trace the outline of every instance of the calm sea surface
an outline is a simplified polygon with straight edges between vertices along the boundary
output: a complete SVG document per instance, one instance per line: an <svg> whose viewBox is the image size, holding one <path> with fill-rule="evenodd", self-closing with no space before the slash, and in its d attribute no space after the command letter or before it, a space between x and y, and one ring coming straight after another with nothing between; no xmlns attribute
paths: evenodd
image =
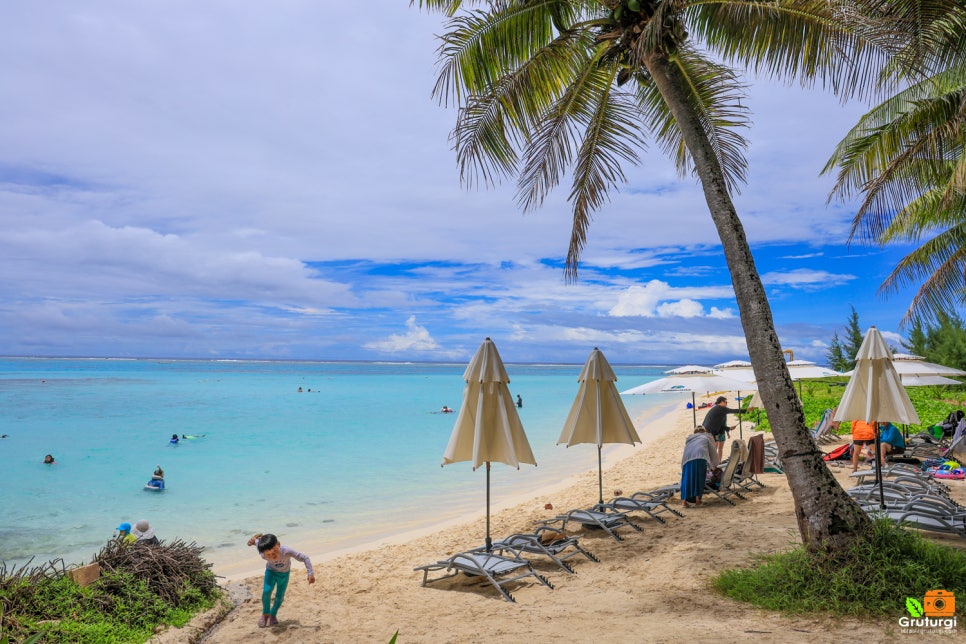
<svg viewBox="0 0 966 644"><path fill-rule="evenodd" d="M69 564L89 561L122 522L148 518L162 539L182 538L203 545L217 572L254 556L242 543L252 532L274 532L295 547L321 540L332 551L483 509L485 474L464 462L440 468L441 458L457 415L438 412L443 405L460 409L465 364L35 359L0 359L0 433L8 436L0 440L0 557L9 569L35 557L34 563L62 557ZM525 400L520 414L539 467L493 465L492 499L525 493L597 466L594 446L557 447L556 441L577 390L581 365L507 365L511 392ZM620 390L657 378L668 366L615 366ZM632 417L669 401L666 396L627 396L624 401ZM158 463L165 469L167 489L160 494L142 489ZM205 436L169 445L171 434ZM42 464L46 452L55 455L56 465Z"/></svg>

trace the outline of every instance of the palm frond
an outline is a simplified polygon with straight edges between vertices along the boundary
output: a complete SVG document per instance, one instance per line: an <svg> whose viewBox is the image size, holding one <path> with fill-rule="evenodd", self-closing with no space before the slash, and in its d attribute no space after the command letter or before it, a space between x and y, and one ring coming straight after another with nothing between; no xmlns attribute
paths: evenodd
<svg viewBox="0 0 966 644"><path fill-rule="evenodd" d="M796 78L805 88L820 82L822 87L830 89L844 100L852 96L865 97L880 87L878 80L889 59L889 53L881 45L846 25L837 11L840 3L832 0L753 0L746 2L696 2L686 7L683 12L693 33L705 41L711 51L762 76L789 81Z"/></svg>
<svg viewBox="0 0 966 644"><path fill-rule="evenodd" d="M846 199L858 191L865 194L853 224L853 234L873 239L881 234L892 214L901 210L906 204L938 186L955 191L961 184L954 177L961 176L966 135L966 85L959 72L939 75L916 84L881 104L865 115L836 148L823 172L828 172L837 165L840 171L829 199L837 196Z"/></svg>
<svg viewBox="0 0 966 644"><path fill-rule="evenodd" d="M572 230L564 277L571 280L576 278L579 257L586 242L586 232L594 215L606 201L610 192L626 181L621 162L639 163L635 147L644 148L645 142L640 136L641 113L632 96L617 89L616 80L618 66L601 67L588 79L587 92L598 95L596 100L583 102L576 119L586 124L574 167L572 188L568 199L573 205Z"/></svg>
<svg viewBox="0 0 966 644"><path fill-rule="evenodd" d="M518 199L525 212L542 204L545 197L559 182L573 162L576 143L597 128L620 135L599 138L600 153L607 155L611 154L635 164L639 161L635 148L644 148L645 142L640 133L642 115L623 93L610 90L606 83L614 83L617 67L601 65L599 56L606 48L594 45L592 40L586 39L581 50L572 50L570 83L559 97L541 116L541 120L528 142L519 182ZM602 117L612 119L610 123L599 125L594 121ZM605 110L599 109L602 101L614 103Z"/></svg>
<svg viewBox="0 0 966 644"><path fill-rule="evenodd" d="M904 257L880 287L880 293L887 294L913 284L922 283L901 322L905 323L935 319L936 312L947 311L952 307L962 306L966 290L966 224L961 224L947 230L928 241Z"/></svg>
<svg viewBox="0 0 966 644"><path fill-rule="evenodd" d="M747 164L744 154L748 141L737 131L750 126L749 110L740 103L745 96L745 87L732 69L709 60L691 47L680 47L672 61L686 81L690 99L707 134L726 179L729 192L736 194L745 180ZM638 96L647 118L648 128L659 142L663 151L674 159L679 174L686 177L693 171L693 162L681 137L675 121L663 98L646 78L639 77L639 91Z"/></svg>

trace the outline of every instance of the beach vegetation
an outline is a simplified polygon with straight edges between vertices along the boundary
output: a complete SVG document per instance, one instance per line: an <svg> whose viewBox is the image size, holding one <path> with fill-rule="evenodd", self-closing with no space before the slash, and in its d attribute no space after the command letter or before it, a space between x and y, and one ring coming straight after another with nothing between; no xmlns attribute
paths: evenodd
<svg viewBox="0 0 966 644"><path fill-rule="evenodd" d="M906 345L911 353L922 356L929 361L955 368L966 369L966 329L962 320L956 313L943 313L936 314L936 324L917 321L912 325Z"/></svg>
<svg viewBox="0 0 966 644"><path fill-rule="evenodd" d="M962 409L966 404L966 386L932 386L908 387L906 391L922 423L908 426L907 431L911 435L943 422L950 412ZM826 409L834 409L841 400L848 377L820 379L802 381L802 405L808 423L813 426L818 422ZM772 428L766 413L751 411L744 417L755 422L757 431L771 432ZM851 422L845 421L833 432L848 436L851 432Z"/></svg>
<svg viewBox="0 0 966 644"><path fill-rule="evenodd" d="M8 571L4 565L0 570L0 600L3 610L0 620L0 632L11 640L18 641L37 635L50 641L89 642L146 642L158 630L167 626L182 627L197 613L213 606L222 596L210 565L201 559L201 547L178 540L167 544L130 546L117 541L109 542L94 559L100 566L100 576L88 585L81 585L71 576L60 559L36 566L27 565Z"/></svg>
<svg viewBox="0 0 966 644"><path fill-rule="evenodd" d="M844 372L854 369L858 352L864 338L863 333L859 325L859 315L852 305L843 338L839 338L837 331L833 336L826 355L828 366L835 371Z"/></svg>
<svg viewBox="0 0 966 644"><path fill-rule="evenodd" d="M608 201L608 195L628 181L625 167L638 165L652 142L673 159L681 177L695 177L700 184L728 266L749 353L793 495L803 544L818 549L843 547L870 522L827 469L808 431L801 405L787 368L768 300L732 196L745 181L747 143L740 132L751 125L740 68L749 69L759 76L834 88L843 99L866 92L889 60L890 51L841 21L840 3L810 0L646 0L518 0L506 3L477 0L411 0L412 4L447 16L438 52L440 72L433 93L443 104L460 107L452 137L463 183L470 187L516 178L521 209L535 210L562 181L568 181L572 225L564 275L574 281L590 223ZM646 234L648 223L643 217L639 234Z"/></svg>
<svg viewBox="0 0 966 644"><path fill-rule="evenodd" d="M813 551L800 547L785 553L760 555L751 567L726 570L712 580L712 587L727 596L762 608L789 613L812 613L817 612L868 617L897 617L904 614L908 597L922 601L926 593L939 589L950 592L957 597L966 597L966 551L931 541L918 533L897 526L889 520L881 519L876 521L854 538L844 550ZM966 616L966 602L959 601L955 612L961 617Z"/></svg>
<svg viewBox="0 0 966 644"><path fill-rule="evenodd" d="M825 172L838 171L832 196L848 201L857 196L862 199L853 219L850 240L880 246L912 244L916 247L901 259L879 289L882 294L895 294L911 286L918 288L902 321L934 320L963 306L966 289L966 172L966 127L962 107L966 94L966 8L962 0L906 0L884 3L874 0L851 0L843 6L853 5L857 10L842 13L842 20L855 26L891 52L893 63L887 70L900 87L863 116L839 143L825 167ZM879 19L868 20L870 13Z"/></svg>

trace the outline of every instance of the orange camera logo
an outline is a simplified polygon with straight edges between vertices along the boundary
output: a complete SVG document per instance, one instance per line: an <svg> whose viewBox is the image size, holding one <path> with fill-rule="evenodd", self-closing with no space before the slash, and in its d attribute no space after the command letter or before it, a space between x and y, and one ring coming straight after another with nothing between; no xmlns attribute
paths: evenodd
<svg viewBox="0 0 966 644"><path fill-rule="evenodd" d="M955 597L953 593L945 590L932 590L925 593L923 604L923 608L925 616L930 617L953 617L955 612Z"/></svg>

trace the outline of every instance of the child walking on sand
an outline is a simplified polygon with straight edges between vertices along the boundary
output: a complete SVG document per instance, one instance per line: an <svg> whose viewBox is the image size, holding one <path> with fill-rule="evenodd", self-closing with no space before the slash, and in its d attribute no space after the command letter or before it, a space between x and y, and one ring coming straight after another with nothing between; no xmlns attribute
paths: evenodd
<svg viewBox="0 0 966 644"><path fill-rule="evenodd" d="M291 560L295 559L304 564L307 571L307 579L309 584L313 584L315 580L313 568L309 557L288 547L281 545L275 535L258 533L251 537L248 541L248 546L256 545L259 554L267 562L262 595L262 615L257 623L259 627L274 626L278 624L277 613L283 601L291 570ZM273 588L277 588L274 603L270 600Z"/></svg>

